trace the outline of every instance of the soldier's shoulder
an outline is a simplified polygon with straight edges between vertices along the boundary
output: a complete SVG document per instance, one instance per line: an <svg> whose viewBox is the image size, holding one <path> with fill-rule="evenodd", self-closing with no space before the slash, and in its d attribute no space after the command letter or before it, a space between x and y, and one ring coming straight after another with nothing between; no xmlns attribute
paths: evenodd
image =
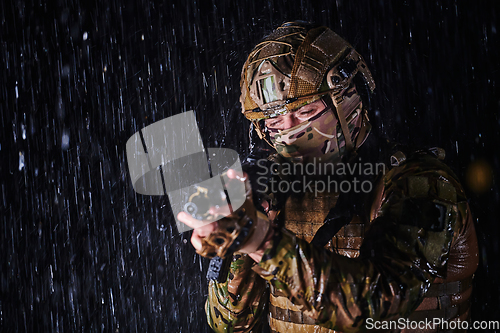
<svg viewBox="0 0 500 333"><path fill-rule="evenodd" d="M465 200L465 195L459 179L453 171L445 162L445 152L443 148L434 147L426 149L396 150L390 155L388 172L383 177L385 190L394 186L405 193L406 197L431 197L435 199L440 199L454 203Z"/></svg>
<svg viewBox="0 0 500 333"><path fill-rule="evenodd" d="M391 235L397 248L402 251L420 258L439 276L445 275L445 266L453 239L461 229L464 222L465 210L467 203L463 189L458 179L451 169L444 162L444 150L436 148L422 150L398 150L390 156L390 169L382 178L377 188L374 202L370 213L372 222L371 228Z"/></svg>

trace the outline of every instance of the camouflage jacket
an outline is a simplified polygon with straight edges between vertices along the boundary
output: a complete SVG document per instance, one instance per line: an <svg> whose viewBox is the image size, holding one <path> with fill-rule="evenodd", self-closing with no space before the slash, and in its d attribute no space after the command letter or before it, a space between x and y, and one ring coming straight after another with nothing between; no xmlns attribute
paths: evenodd
<svg viewBox="0 0 500 333"><path fill-rule="evenodd" d="M261 332L262 319L267 317L268 306L277 306L275 296L286 299L288 309L286 321L294 321L292 316L299 316L302 326L286 325L276 328L279 323L271 315L270 324L272 331L299 331L298 327L304 327L303 332L329 332L333 330L348 332L365 331L368 327L368 319L373 321L392 320L408 317L415 311L431 288L431 283L463 278L463 274L471 276L477 266L477 243L469 208L461 186L449 168L436 158L428 154L417 154L393 168L380 178L372 193L369 213L366 219L364 238L360 246L359 255L345 256L332 249L314 247L285 228L278 229L260 262L256 263L246 255L234 255L228 278L225 283L210 282L206 310L209 325L217 332Z"/></svg>

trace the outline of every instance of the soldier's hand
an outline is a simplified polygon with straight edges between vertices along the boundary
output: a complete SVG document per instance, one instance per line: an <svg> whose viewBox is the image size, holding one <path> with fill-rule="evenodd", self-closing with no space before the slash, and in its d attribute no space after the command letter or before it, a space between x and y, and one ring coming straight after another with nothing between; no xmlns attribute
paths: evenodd
<svg viewBox="0 0 500 333"><path fill-rule="evenodd" d="M243 182L245 186L245 190L246 200L240 208L233 212L230 206L214 207L210 208L210 214L216 216L220 215L226 216L215 222L210 223L195 218L186 212L182 212L177 215L178 220L184 223L194 229L191 239L191 243L200 255L210 258L216 256L223 258L234 252L253 253L257 251L269 236L270 226L270 222L267 216L256 209L253 202L250 184L246 173L240 174L234 170L230 169L227 173L228 178L235 182ZM229 182L228 186L232 186Z"/></svg>

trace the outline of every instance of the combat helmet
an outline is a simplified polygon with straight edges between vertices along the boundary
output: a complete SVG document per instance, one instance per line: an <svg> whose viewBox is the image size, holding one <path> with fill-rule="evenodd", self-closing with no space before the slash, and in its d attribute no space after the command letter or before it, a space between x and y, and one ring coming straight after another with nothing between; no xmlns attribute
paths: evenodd
<svg viewBox="0 0 500 333"><path fill-rule="evenodd" d="M249 119L260 138L266 138L265 129L259 121L289 113L304 105L325 97L331 105L336 118L337 138L343 142L337 146L342 148L344 155L357 149L367 137L370 129L367 112L370 107L370 98L376 86L364 60L349 43L327 27L321 26L314 26L306 22L296 21L285 23L277 28L251 51L243 67L240 81L242 113Z"/></svg>

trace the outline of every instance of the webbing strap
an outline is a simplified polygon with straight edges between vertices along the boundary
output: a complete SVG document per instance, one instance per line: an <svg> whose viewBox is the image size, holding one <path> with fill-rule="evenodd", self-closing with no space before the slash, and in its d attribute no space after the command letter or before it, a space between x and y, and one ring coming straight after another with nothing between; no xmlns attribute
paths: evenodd
<svg viewBox="0 0 500 333"><path fill-rule="evenodd" d="M451 296L462 293L472 287L472 275L462 280L449 282L445 283L438 283L432 284L425 296L427 298L436 297L438 300L439 309L431 310L417 310L410 315L409 319L417 321L433 318L442 318L447 320L462 316L470 307L470 301L468 299L459 304L452 306L451 303Z"/></svg>
<svg viewBox="0 0 500 333"><path fill-rule="evenodd" d="M409 316L409 320L414 321L422 321L429 320L433 318L438 318L448 320L458 317L466 313L470 306L468 302L467 303L440 309L433 310L429 310L415 311Z"/></svg>
<svg viewBox="0 0 500 333"><path fill-rule="evenodd" d="M469 289L472 284L472 275L462 280L443 283L436 283L431 285L429 289L425 294L425 297L439 297L447 295L455 295L461 293L466 290Z"/></svg>

